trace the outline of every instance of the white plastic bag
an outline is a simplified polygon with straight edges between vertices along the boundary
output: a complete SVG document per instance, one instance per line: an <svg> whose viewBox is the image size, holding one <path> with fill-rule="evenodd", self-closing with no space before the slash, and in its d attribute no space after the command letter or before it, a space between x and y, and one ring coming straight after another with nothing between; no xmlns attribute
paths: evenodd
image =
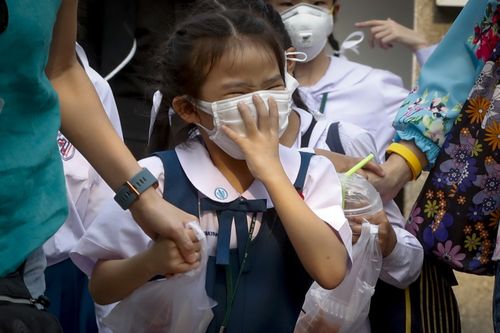
<svg viewBox="0 0 500 333"><path fill-rule="evenodd" d="M215 301L211 300L206 293L205 288L206 269L208 260L206 236L197 222L191 222L186 225L193 230L201 243L201 265L195 270L166 279L151 281L136 290L130 295L119 303L103 321L114 333L160 333L173 332L200 333L205 332L213 317L212 307L216 305Z"/></svg>
<svg viewBox="0 0 500 333"><path fill-rule="evenodd" d="M343 333L352 332L361 332L368 316L370 302L382 265L382 255L378 241L378 226L364 221L359 240L353 247L353 266L341 284L333 290L326 290L320 287L317 283L313 283L306 296L303 308L304 312L300 316L295 329L295 333L314 332L336 332Z"/></svg>

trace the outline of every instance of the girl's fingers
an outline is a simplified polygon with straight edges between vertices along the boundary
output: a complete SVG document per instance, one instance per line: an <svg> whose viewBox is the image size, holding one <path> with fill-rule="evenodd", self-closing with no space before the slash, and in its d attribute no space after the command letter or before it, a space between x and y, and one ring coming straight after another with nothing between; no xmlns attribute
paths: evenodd
<svg viewBox="0 0 500 333"><path fill-rule="evenodd" d="M257 126L259 130L259 131L263 131L267 132L269 129L270 124L269 123L269 118L270 112L266 106L265 103L259 95L253 95L252 98L254 104L257 112Z"/></svg>
<svg viewBox="0 0 500 333"><path fill-rule="evenodd" d="M252 119L251 113L249 108L245 103L241 102L239 102L237 106L243 121L247 134L247 136L250 136L254 134L257 130L257 124L253 118Z"/></svg>
<svg viewBox="0 0 500 333"><path fill-rule="evenodd" d="M200 263L199 259L197 262L191 264L187 263L182 263L176 266L175 269L175 273L184 273L190 271L199 267Z"/></svg>
<svg viewBox="0 0 500 333"><path fill-rule="evenodd" d="M277 134L278 133L279 123L279 116L277 104L273 97L269 97L268 103L269 107L269 127L271 131Z"/></svg>
<svg viewBox="0 0 500 333"><path fill-rule="evenodd" d="M369 20L367 21L359 22L355 23L355 26L359 28L366 28L381 25L385 23L385 20Z"/></svg>
<svg viewBox="0 0 500 333"><path fill-rule="evenodd" d="M223 126L221 127L224 132L228 137L239 145L239 141L241 138L240 134L236 132L232 129L229 127L225 125L221 125Z"/></svg>
<svg viewBox="0 0 500 333"><path fill-rule="evenodd" d="M373 26L370 30L371 33L374 34L384 31L387 29L384 25L381 25L377 26Z"/></svg>

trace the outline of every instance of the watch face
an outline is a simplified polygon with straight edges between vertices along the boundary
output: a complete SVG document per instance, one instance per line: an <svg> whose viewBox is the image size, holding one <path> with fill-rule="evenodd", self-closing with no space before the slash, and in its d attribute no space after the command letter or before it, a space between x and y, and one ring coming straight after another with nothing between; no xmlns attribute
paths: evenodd
<svg viewBox="0 0 500 333"><path fill-rule="evenodd" d="M6 0L0 0L0 33L4 32L6 29L8 25L8 10L6 2Z"/></svg>

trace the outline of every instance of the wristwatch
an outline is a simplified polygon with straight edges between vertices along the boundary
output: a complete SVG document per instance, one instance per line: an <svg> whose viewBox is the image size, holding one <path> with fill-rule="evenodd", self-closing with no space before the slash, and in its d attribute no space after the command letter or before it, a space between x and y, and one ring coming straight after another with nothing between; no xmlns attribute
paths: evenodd
<svg viewBox="0 0 500 333"><path fill-rule="evenodd" d="M158 180L154 176L147 168L143 168L142 170L135 175L129 180L124 183L117 191L113 199L120 205L122 209L126 210L130 207L132 203L136 201L142 193L152 186L157 189L158 185Z"/></svg>

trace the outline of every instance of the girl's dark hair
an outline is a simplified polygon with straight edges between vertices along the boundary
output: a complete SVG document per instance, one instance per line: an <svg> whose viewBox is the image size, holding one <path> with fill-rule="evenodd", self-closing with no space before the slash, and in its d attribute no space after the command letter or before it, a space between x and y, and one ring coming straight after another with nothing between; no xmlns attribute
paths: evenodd
<svg viewBox="0 0 500 333"><path fill-rule="evenodd" d="M178 144L184 142L192 133L194 126L185 124L176 117L172 117L172 125L169 116L169 109L172 105L173 97L185 95L195 98L199 97L200 89L210 71L227 51L242 51L247 45L252 45L270 53L275 57L283 79L285 63L283 47L273 28L263 19L255 15L249 15L248 10L235 10L231 9L221 10L210 10L200 13L197 6L197 14L188 16L187 20L180 24L161 48L159 54L159 65L161 80L160 91L163 97L150 140L149 151L155 151L174 147Z"/></svg>
<svg viewBox="0 0 500 333"><path fill-rule="evenodd" d="M331 46L335 52L340 50L340 47L339 43L335 38L332 32L328 37L328 41Z"/></svg>

